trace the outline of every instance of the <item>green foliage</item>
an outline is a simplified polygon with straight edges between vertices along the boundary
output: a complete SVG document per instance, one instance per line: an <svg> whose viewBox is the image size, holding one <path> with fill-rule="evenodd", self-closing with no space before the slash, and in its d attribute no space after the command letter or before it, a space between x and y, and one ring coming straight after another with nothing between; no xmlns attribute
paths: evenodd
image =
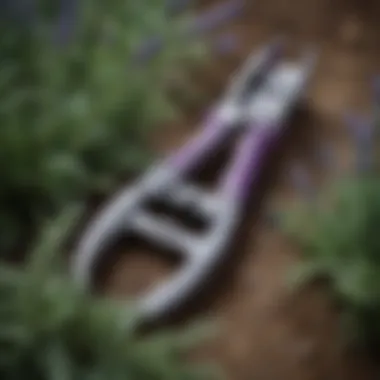
<svg viewBox="0 0 380 380"><path fill-rule="evenodd" d="M111 300L96 298L79 290L63 273L62 254L58 249L64 237L65 225L71 225L73 215L67 214L59 223L50 225L43 236L40 243L23 267L14 268L2 263L0 267L0 378L4 380L135 380L154 379L171 380L210 380L216 378L217 372L211 367L186 361L185 355L209 331L206 326L191 326L185 331L168 331L142 336L137 332L139 321L132 305L121 304Z"/></svg>
<svg viewBox="0 0 380 380"><path fill-rule="evenodd" d="M352 175L334 180L330 186L325 187L319 197L312 202L300 202L297 208L292 208L285 213L284 231L298 244L304 255L304 261L293 269L290 278L292 285L297 288L318 278L328 280L333 298L340 307L344 337L351 343L361 344L376 354L380 348L380 237L379 233L380 217L380 188L378 148L380 140L378 119L379 95L379 79L375 80L374 112L368 123L359 118L349 118L349 124L357 156L357 171Z"/></svg>
<svg viewBox="0 0 380 380"><path fill-rule="evenodd" d="M152 127L174 115L176 110L167 95L168 81L175 67L180 74L193 59L199 59L204 51L197 45L183 44L180 40L182 22L167 20L162 0L58 1L37 0L33 1L5 0L0 2L0 173L1 179L0 202L0 223L3 233L0 237L0 251L4 257L16 243L24 241L31 226L39 227L72 204L80 203L90 194L110 190L120 175L138 171L150 161L152 155L146 143L146 136ZM61 250L67 228L73 221L69 212L59 223L48 223L40 243L23 264L16 267L0 262L0 378L6 380L137 380L152 379L193 380L214 378L214 371L184 360L187 352L206 333L199 325L184 331L170 331L142 336L138 331L139 320L132 305L95 297L77 288L66 275ZM140 41L152 35L162 35L167 46L156 58L143 64L133 59Z"/></svg>
<svg viewBox="0 0 380 380"><path fill-rule="evenodd" d="M90 193L108 191L122 174L136 172L147 164L153 156L146 143L146 134L154 126L174 115L175 111L167 96L167 81L174 67L184 69L190 59L198 59L203 51L198 44L182 44L180 38L181 22L168 20L161 0L62 1L63 5L76 4L78 9L59 10L58 3L44 0L26 2L4 0L0 5L0 52L1 56L0 75L0 225L9 232L0 239L0 247L3 253L24 238L27 229L52 213L59 212L67 202L85 198ZM140 42L151 35L162 35L166 41L166 48L154 59L144 64L134 62L133 57Z"/></svg>
<svg viewBox="0 0 380 380"><path fill-rule="evenodd" d="M331 287L332 294L337 303L341 307L343 324L349 328L344 330L344 334L351 339L355 339L369 345L374 345L380 343L380 241L379 237L380 211L380 179L370 175L336 181L325 191L319 199L312 203L300 204L298 210L293 209L286 214L284 229L298 244L302 250L305 260L292 271L290 278L292 285L298 287L315 279L320 278L327 279Z"/></svg>

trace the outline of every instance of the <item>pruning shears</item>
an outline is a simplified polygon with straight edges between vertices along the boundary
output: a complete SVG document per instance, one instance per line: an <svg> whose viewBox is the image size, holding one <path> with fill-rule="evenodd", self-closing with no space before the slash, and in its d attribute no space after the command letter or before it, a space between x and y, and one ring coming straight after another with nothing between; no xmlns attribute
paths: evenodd
<svg viewBox="0 0 380 380"><path fill-rule="evenodd" d="M166 281L158 284L136 301L143 320L153 321L184 305L220 262L240 223L248 196L254 189L263 170L265 162L281 140L290 114L303 95L315 62L315 52L307 52L296 62L284 60L284 41L276 40L261 49L258 53L252 53L243 66L232 78L230 85L222 100L212 108L204 123L204 128L179 150L152 167L133 185L123 189L105 205L90 223L82 236L74 253L71 269L74 279L86 289L91 287L95 264L117 238L131 232L160 245L177 250L184 259L182 267ZM212 157L217 149L236 132L240 134L232 157L221 175L216 189L210 190L190 182L188 174ZM200 232L191 231L162 216L158 216L144 206L151 200L160 200L175 207L185 208L204 221L204 229Z"/></svg>

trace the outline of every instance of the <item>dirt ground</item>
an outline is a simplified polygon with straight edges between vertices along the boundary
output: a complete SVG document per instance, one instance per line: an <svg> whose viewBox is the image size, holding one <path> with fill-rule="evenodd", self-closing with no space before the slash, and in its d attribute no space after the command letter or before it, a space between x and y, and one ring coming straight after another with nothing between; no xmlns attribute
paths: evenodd
<svg viewBox="0 0 380 380"><path fill-rule="evenodd" d="M380 5L363 0L361 5L352 1L316 0L268 0L261 2L253 1L247 5L245 15L231 27L240 37L240 48L228 58L217 58L201 76L200 82L207 91L210 102L224 87L226 75L245 58L248 52L279 33L289 36L295 45L315 44L320 50L319 62L313 82L310 86L303 115L298 118L296 132L281 154L282 165L272 170L270 183L262 206L264 210L259 216L255 210L248 216L245 231L232 253L234 262L212 288L186 316L187 320L201 316L214 316L223 323L218 337L200 349L197 355L213 359L221 365L230 380L299 380L373 379L374 375L370 364L361 355L345 353L338 337L337 318L322 288L315 287L295 296L290 294L283 279L300 254L263 215L277 204L288 204L298 195L291 183L288 169L295 160L300 160L312 167L313 146L329 140L336 149L340 171L350 164L349 144L341 119L347 109L367 110L369 105L371 78L380 68L380 27L375 27L380 15ZM151 255L138 254L122 255L107 281L106 288L109 294L125 296L139 291L166 274L169 268ZM204 108L192 111L182 128L175 126L154 139L159 150L167 151L179 145L195 127ZM331 176L336 169L330 168ZM326 172L322 177L329 179Z"/></svg>

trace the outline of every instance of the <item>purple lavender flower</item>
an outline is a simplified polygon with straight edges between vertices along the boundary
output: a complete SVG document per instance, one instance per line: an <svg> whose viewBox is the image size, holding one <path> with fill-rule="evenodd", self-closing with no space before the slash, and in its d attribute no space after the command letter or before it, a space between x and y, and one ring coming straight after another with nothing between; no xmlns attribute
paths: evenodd
<svg viewBox="0 0 380 380"><path fill-rule="evenodd" d="M61 0L59 16L55 38L57 43L61 46L67 45L72 39L75 33L75 27L78 20L77 20L79 9L79 0Z"/></svg>
<svg viewBox="0 0 380 380"><path fill-rule="evenodd" d="M242 13L245 0L234 0L232 1L228 1L219 5L210 11L206 12L197 18L196 22L192 25L190 27L187 32L190 36L197 35L210 31L216 27L236 17Z"/></svg>
<svg viewBox="0 0 380 380"><path fill-rule="evenodd" d="M8 12L11 6L11 1L9 0L0 0L0 6L1 12L0 14L2 15L6 12Z"/></svg>
<svg viewBox="0 0 380 380"><path fill-rule="evenodd" d="M363 172L369 170L372 165L373 161L373 150L374 128L373 124L366 118L355 115L349 114L351 115L346 115L345 120L349 130L354 140L356 148L357 162L357 172Z"/></svg>
<svg viewBox="0 0 380 380"><path fill-rule="evenodd" d="M362 116L351 114L347 114L344 118L346 124L352 138L354 139L356 143L363 144L369 144L373 137L374 127L369 119Z"/></svg>
<svg viewBox="0 0 380 380"><path fill-rule="evenodd" d="M135 59L137 63L145 63L161 50L164 44L164 43L163 39L157 36L150 38L143 43L139 48L134 58Z"/></svg>
<svg viewBox="0 0 380 380"><path fill-rule="evenodd" d="M237 0L229 1L218 6L217 8L198 16L194 23L192 23L185 33L186 33L185 37L193 37L195 36L211 30L224 22L226 22L235 17L242 11L242 5L244 4L244 0ZM154 36L143 42L136 54L134 58L138 63L146 62L150 59L162 49L164 45L164 42L162 38L158 36ZM219 41L221 52L223 49L228 50L228 45L232 46L233 42L230 36L230 41Z"/></svg>
<svg viewBox="0 0 380 380"><path fill-rule="evenodd" d="M25 25L30 25L37 20L37 4L35 0L0 0L0 15L11 16L15 21L21 22Z"/></svg>
<svg viewBox="0 0 380 380"><path fill-rule="evenodd" d="M216 39L216 40L213 45L213 49L218 53L225 54L227 54L236 49L238 45L238 38L235 34L231 33L229 33L223 35Z"/></svg>

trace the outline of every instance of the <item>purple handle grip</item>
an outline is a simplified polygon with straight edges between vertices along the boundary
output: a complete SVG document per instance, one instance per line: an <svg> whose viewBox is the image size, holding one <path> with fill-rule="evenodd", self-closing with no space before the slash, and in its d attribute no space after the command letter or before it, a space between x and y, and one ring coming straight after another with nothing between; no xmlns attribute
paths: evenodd
<svg viewBox="0 0 380 380"><path fill-rule="evenodd" d="M169 165L170 165L183 173L192 169L205 159L206 156L213 153L223 141L231 130L228 128L224 128L223 121L219 118L217 113L213 112L207 119L203 131L194 137L183 147L176 153L169 157Z"/></svg>
<svg viewBox="0 0 380 380"><path fill-rule="evenodd" d="M235 157L227 169L225 175L222 179L222 191L231 199L237 199L243 201L247 198L250 186L257 180L264 166L266 157L268 157L275 143L279 139L278 132L274 134L274 129L269 125L269 132L267 127L249 126L248 132L242 136L241 142L238 144Z"/></svg>

